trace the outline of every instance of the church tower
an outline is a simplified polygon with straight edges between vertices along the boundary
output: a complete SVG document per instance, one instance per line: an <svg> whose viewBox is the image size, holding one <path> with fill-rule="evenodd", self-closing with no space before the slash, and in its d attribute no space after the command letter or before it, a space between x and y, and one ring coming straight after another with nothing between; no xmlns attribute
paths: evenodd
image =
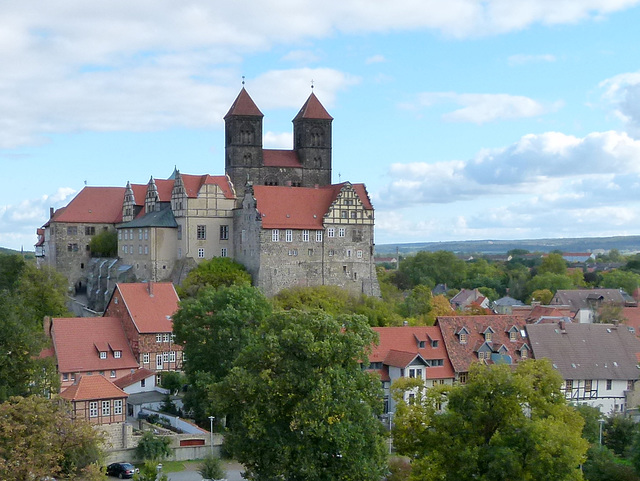
<svg viewBox="0 0 640 481"><path fill-rule="evenodd" d="M293 120L294 147L303 168L303 185L309 186L318 185L331 185L332 155L332 118L312 92L308 99Z"/></svg>
<svg viewBox="0 0 640 481"><path fill-rule="evenodd" d="M242 192L248 179L254 182L258 181L260 176L260 169L263 164L262 143L263 115L247 92L244 86L224 118L225 122L225 170L233 183L236 190Z"/></svg>

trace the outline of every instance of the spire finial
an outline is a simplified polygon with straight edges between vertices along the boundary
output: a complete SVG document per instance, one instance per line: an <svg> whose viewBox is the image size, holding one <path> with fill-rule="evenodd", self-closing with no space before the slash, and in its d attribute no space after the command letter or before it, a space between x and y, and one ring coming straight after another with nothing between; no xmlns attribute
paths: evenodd
<svg viewBox="0 0 640 481"><path fill-rule="evenodd" d="M242 84L244 87L245 83L245 77L243 74L242 79Z"/></svg>
<svg viewBox="0 0 640 481"><path fill-rule="evenodd" d="M311 79L311 88L313 92L314 86L314 81L315 80Z"/></svg>

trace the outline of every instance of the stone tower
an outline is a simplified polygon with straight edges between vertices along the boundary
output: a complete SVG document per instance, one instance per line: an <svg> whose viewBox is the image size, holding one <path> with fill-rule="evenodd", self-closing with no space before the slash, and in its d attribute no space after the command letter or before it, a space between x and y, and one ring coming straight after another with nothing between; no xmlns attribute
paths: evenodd
<svg viewBox="0 0 640 481"><path fill-rule="evenodd" d="M326 185L331 184L332 155L332 118L317 98L313 92L293 120L294 140L294 149L303 168L303 186Z"/></svg>
<svg viewBox="0 0 640 481"><path fill-rule="evenodd" d="M248 179L254 182L259 181L260 175L260 168L263 164L262 145L262 121L264 116L243 87L230 109L224 118L225 122L225 169L237 191L242 192L244 186Z"/></svg>

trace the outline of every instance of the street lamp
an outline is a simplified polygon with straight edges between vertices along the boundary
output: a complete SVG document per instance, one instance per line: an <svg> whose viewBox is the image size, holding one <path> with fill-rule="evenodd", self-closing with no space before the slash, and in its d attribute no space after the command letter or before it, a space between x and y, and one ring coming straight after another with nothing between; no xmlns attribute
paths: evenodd
<svg viewBox="0 0 640 481"><path fill-rule="evenodd" d="M392 417L394 413L393 412L389 412L388 414L389 422L389 453L391 456L392 452L392 436L391 432L392 428Z"/></svg>
<svg viewBox="0 0 640 481"><path fill-rule="evenodd" d="M212 457L213 455L213 425L215 417L213 416L209 416L210 424L210 438L211 452Z"/></svg>
<svg viewBox="0 0 640 481"><path fill-rule="evenodd" d="M600 419L598 420L599 424L599 445L602 446L602 437L603 425L605 422L605 420L604 419Z"/></svg>

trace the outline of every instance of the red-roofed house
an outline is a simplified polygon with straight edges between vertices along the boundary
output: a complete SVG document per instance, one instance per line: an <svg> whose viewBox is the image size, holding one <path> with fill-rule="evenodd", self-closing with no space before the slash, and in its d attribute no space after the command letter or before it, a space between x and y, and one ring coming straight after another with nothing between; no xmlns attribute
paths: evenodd
<svg viewBox="0 0 640 481"><path fill-rule="evenodd" d="M391 383L399 378L406 377L423 379L427 388L440 384L452 384L454 377L454 372L445 347L440 329L434 326L377 327L373 328L379 335L379 344L374 346L369 358L369 369L379 373L384 390L385 400L385 413L395 412L395 404L389 393Z"/></svg>
<svg viewBox="0 0 640 481"><path fill-rule="evenodd" d="M118 283L107 305L104 315L120 319L133 354L140 366L155 372L180 370L182 365L182 346L173 343L172 318L178 307L179 299L172 283Z"/></svg>
<svg viewBox="0 0 640 481"><path fill-rule="evenodd" d="M83 291L87 284L87 267L91 257L89 245L93 236L105 230L115 230L115 224L122 220L122 205L125 189L120 187L84 187L72 200L66 207L51 212L49 221L38 232L38 265L48 264L66 276L70 285L78 291Z"/></svg>
<svg viewBox="0 0 640 481"><path fill-rule="evenodd" d="M128 394L101 375L79 376L75 382L61 393L60 397L71 403L74 416L85 419L94 424L108 424L123 423L126 418L124 408Z"/></svg>
<svg viewBox="0 0 640 481"><path fill-rule="evenodd" d="M128 374L133 370L138 369L138 364L130 348L120 319L113 317L108 317L94 318L54 318L45 323L46 330L51 338L63 389L74 383L80 375L90 376L95 375L102 375L110 379L115 380Z"/></svg>
<svg viewBox="0 0 640 481"><path fill-rule="evenodd" d="M499 363L514 364L521 360L530 357L531 349L526 334L525 328L526 322L521 316L505 315L477 315L472 316L439 316L436 321L436 325L441 331L450 361L455 372L456 380L460 382L466 382L470 365L475 362L481 362L487 364Z"/></svg>

